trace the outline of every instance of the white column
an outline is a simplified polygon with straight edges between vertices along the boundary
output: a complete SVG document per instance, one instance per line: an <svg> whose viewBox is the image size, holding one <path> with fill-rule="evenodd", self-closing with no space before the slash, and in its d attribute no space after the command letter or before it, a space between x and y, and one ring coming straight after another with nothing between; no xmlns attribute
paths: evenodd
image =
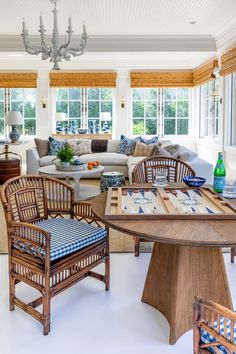
<svg viewBox="0 0 236 354"><path fill-rule="evenodd" d="M53 131L53 115L52 102L51 91L52 91L49 87L49 71L47 70L38 70L38 80L37 103L37 136L41 138L48 138L48 137ZM43 97L46 101L46 106L44 109L41 100Z"/></svg>
<svg viewBox="0 0 236 354"><path fill-rule="evenodd" d="M114 118L113 125L114 123L113 130L113 138L119 138L121 134L126 135L131 135L131 96L129 70L123 70L117 69L117 84L115 96ZM123 97L124 99L125 106L123 109L121 106L121 101Z"/></svg>

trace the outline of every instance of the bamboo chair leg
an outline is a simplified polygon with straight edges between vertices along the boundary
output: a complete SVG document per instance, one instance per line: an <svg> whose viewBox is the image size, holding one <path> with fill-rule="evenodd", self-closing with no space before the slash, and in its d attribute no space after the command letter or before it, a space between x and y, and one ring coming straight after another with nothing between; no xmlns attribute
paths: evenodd
<svg viewBox="0 0 236 354"><path fill-rule="evenodd" d="M105 288L107 292L110 288L110 258L109 254L106 258L105 263L105 286L106 286Z"/></svg>
<svg viewBox="0 0 236 354"><path fill-rule="evenodd" d="M200 345L200 331L198 327L194 324L193 327L193 354L199 354L201 353L199 343Z"/></svg>
<svg viewBox="0 0 236 354"><path fill-rule="evenodd" d="M140 239L138 237L134 237L135 245L135 257L138 257L140 252Z"/></svg>
<svg viewBox="0 0 236 354"><path fill-rule="evenodd" d="M232 247L231 250L231 263L234 263L235 251L235 247Z"/></svg>
<svg viewBox="0 0 236 354"><path fill-rule="evenodd" d="M43 295L43 334L47 336L50 331L50 304L51 300L50 293L48 292Z"/></svg>
<svg viewBox="0 0 236 354"><path fill-rule="evenodd" d="M15 278L11 275L9 275L9 303L10 311L13 311L15 308L14 302L15 294Z"/></svg>

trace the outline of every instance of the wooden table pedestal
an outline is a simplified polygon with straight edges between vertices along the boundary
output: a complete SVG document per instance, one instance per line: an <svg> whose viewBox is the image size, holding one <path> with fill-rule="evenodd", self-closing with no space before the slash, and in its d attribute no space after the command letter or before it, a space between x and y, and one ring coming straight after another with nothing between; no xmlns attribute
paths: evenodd
<svg viewBox="0 0 236 354"><path fill-rule="evenodd" d="M203 298L212 300L232 310L232 303L224 261L221 249L212 247L196 247L180 246L155 243L144 288L142 297L142 301L156 308L165 316L169 323L170 327L170 336L169 340L170 344L174 344L181 335L192 328L193 319L192 318L192 307L194 296L197 295Z"/></svg>

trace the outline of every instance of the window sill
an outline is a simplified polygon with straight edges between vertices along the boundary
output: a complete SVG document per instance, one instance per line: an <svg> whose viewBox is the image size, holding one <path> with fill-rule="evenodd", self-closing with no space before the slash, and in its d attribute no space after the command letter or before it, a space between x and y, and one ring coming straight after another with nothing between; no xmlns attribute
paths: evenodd
<svg viewBox="0 0 236 354"><path fill-rule="evenodd" d="M227 152L234 154L236 154L236 145L232 145L230 146L226 146L224 147L224 151Z"/></svg>

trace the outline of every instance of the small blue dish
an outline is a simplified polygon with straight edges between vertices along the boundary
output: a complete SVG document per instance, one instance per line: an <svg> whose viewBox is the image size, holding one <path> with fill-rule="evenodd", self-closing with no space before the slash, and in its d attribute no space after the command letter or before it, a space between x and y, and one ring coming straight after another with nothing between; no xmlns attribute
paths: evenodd
<svg viewBox="0 0 236 354"><path fill-rule="evenodd" d="M79 134L86 134L88 130L88 129L79 128L78 131Z"/></svg>
<svg viewBox="0 0 236 354"><path fill-rule="evenodd" d="M184 177L183 178L183 182L190 187L201 187L206 181L206 179L202 177L192 176L186 176Z"/></svg>

